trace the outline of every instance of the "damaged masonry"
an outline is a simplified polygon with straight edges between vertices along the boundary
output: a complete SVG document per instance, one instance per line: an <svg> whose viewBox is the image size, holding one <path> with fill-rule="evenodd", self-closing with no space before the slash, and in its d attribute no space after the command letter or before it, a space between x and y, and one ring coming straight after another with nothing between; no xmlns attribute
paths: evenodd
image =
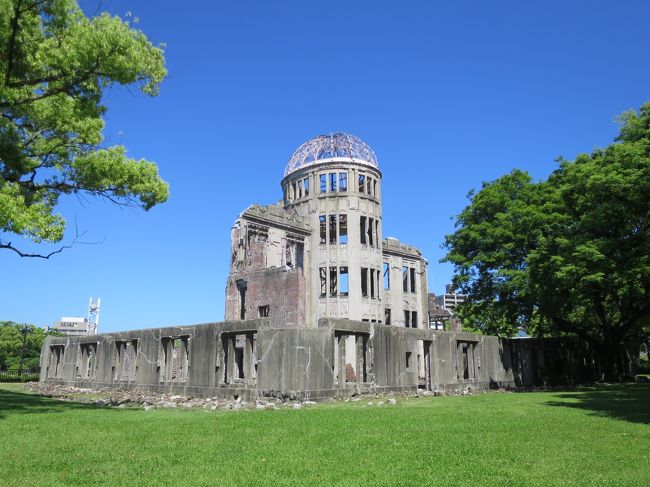
<svg viewBox="0 0 650 487"><path fill-rule="evenodd" d="M355 136L338 133L313 138L300 146L289 160L281 184L284 198L274 206L251 206L239 215L231 231L230 273L226 285L225 322L71 337L48 337L41 354L41 381L81 387L114 388L201 397L241 398L247 400L268 396L318 400L364 393L435 391L455 391L590 380L591 353L585 344L569 339L560 341L509 339L463 333L457 321L448 333L430 325L439 312L427 292L427 263L420 251L393 238L383 238L381 173L373 150Z"/></svg>

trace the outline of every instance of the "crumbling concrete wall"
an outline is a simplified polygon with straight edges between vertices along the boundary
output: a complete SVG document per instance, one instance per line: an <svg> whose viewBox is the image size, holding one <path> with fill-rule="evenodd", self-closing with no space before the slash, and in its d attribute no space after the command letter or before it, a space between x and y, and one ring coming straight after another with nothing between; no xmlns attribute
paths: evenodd
<svg viewBox="0 0 650 487"><path fill-rule="evenodd" d="M373 392L415 392L419 389L445 391L587 382L593 379L589 348L576 339L528 340L507 339L464 333L409 328L342 319L320 319L317 328L293 328L268 318L186 326L180 326L76 337L48 337L41 354L41 381L91 387L147 390L199 397L245 398L276 396L317 400Z"/></svg>

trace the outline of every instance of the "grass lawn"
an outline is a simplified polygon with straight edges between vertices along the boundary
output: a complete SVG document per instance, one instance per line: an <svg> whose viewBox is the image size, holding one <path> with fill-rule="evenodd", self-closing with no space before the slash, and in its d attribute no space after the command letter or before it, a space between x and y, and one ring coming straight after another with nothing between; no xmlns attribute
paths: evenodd
<svg viewBox="0 0 650 487"><path fill-rule="evenodd" d="M580 485L587 486L650 485L650 383L583 388L570 392L500 393L461 397L398 398L398 406L367 407L368 398L356 403L330 403L303 410L250 411L156 410L102 408L29 395L20 384L0 384L0 486L110 485L114 486L257 485L493 485Z"/></svg>

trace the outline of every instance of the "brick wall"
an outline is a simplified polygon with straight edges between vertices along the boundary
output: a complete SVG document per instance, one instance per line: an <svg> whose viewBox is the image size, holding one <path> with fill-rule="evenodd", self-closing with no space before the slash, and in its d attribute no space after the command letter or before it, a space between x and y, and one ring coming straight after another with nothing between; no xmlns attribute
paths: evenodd
<svg viewBox="0 0 650 487"><path fill-rule="evenodd" d="M246 314L246 319L258 318L259 314L258 308L269 304L269 317L273 323L280 323L287 327L303 327L305 322L306 286L302 268L292 269L281 267L240 273L229 277L226 293L226 319L240 319L240 295L236 280L244 280L246 284L245 302Z"/></svg>

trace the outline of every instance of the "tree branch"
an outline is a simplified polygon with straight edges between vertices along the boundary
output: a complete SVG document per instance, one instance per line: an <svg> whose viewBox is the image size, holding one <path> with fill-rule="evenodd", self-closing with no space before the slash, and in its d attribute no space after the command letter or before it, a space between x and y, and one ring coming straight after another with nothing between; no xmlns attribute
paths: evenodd
<svg viewBox="0 0 650 487"><path fill-rule="evenodd" d="M81 244L84 245L95 245L103 243L106 239L96 242L86 242L78 240L83 237L87 232L85 231L79 234L75 220L75 236L70 243L62 246L56 250L46 254L24 252L16 247L10 242L5 242L0 239L0 249L5 249L10 250L16 253L21 257L28 258L35 258L48 259L53 256L73 247L75 245Z"/></svg>
<svg viewBox="0 0 650 487"><path fill-rule="evenodd" d="M0 109L10 108L30 103L63 93L65 93L76 85L86 80L92 76L107 76L107 73L98 70L100 62L99 57L92 67L85 71L79 76L72 79L68 82L59 87L44 91L39 95L9 102L0 103Z"/></svg>

